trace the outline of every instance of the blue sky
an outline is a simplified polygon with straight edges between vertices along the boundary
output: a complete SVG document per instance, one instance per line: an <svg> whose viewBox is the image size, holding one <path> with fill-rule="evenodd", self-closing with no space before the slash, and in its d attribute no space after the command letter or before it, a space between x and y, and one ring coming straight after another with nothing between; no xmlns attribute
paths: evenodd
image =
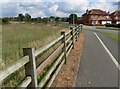
<svg viewBox="0 0 120 89"><path fill-rule="evenodd" d="M120 0L96 0L98 1L94 0L5 0L0 3L1 13L0 17L14 17L18 15L19 13L23 13L23 14L27 13L31 15L33 17L47 17L52 16L67 17L70 15L68 14L75 13L79 16L81 16L84 12L85 14L86 9L100 9L105 11L109 11L112 12L118 9L118 4L115 4Z"/></svg>

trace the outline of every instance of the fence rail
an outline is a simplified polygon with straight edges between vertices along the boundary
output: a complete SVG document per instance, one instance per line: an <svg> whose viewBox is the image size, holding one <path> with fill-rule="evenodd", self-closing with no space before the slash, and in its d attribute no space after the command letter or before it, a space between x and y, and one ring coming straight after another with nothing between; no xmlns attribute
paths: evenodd
<svg viewBox="0 0 120 89"><path fill-rule="evenodd" d="M59 37L55 40L48 44L43 47L36 50L33 48L23 48L23 53L24 57L19 60L11 66L4 70L0 73L0 84L2 85L3 80L19 69L24 66L25 68L25 74L26 78L16 87L50 87L56 75L57 75L63 64L67 64L67 57L70 52L73 47L74 49L74 44L77 39L79 35L81 30L82 30L82 25L78 25L78 26L70 28L70 32L69 30L66 34L63 30L61 33L61 36ZM36 57L42 53L45 52L54 45L56 45L60 40L61 42L61 44L43 61L37 68L36 63ZM38 78L42 73L44 70L46 73L38 83ZM45 71L45 69L49 64L50 66L49 70Z"/></svg>

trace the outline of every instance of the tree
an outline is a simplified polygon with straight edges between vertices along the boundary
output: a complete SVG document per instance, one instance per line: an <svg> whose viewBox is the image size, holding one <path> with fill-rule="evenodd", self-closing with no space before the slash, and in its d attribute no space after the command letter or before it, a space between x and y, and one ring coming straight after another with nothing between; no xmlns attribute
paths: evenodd
<svg viewBox="0 0 120 89"><path fill-rule="evenodd" d="M43 23L47 24L49 20L49 18L43 18L42 21Z"/></svg>
<svg viewBox="0 0 120 89"><path fill-rule="evenodd" d="M55 20L55 26L59 23L60 17L56 17Z"/></svg>
<svg viewBox="0 0 120 89"><path fill-rule="evenodd" d="M64 22L68 22L69 17L68 19L68 17L64 17L60 19Z"/></svg>
<svg viewBox="0 0 120 89"><path fill-rule="evenodd" d="M26 21L30 21L31 20L31 16L27 13L25 15L25 19Z"/></svg>
<svg viewBox="0 0 120 89"><path fill-rule="evenodd" d="M38 23L41 23L42 19L41 17L38 17L37 20Z"/></svg>
<svg viewBox="0 0 120 89"><path fill-rule="evenodd" d="M7 18L2 18L2 24L8 24L9 23L9 19Z"/></svg>
<svg viewBox="0 0 120 89"><path fill-rule="evenodd" d="M77 15L75 14L70 14L69 19L68 18L69 23L75 24L77 20Z"/></svg>
<svg viewBox="0 0 120 89"><path fill-rule="evenodd" d="M18 14L18 20L20 21L24 21L24 17L25 18L23 14Z"/></svg>
<svg viewBox="0 0 120 89"><path fill-rule="evenodd" d="M55 18L56 17L52 16L49 18L54 20Z"/></svg>

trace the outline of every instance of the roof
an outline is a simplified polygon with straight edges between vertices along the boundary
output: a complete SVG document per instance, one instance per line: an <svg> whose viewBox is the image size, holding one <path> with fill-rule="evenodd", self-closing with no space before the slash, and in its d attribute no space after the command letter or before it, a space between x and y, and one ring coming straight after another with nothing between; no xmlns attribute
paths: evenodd
<svg viewBox="0 0 120 89"><path fill-rule="evenodd" d="M84 13L83 16L87 14L91 15L91 14L104 15L110 15L105 11L103 11L99 9L92 9L87 12L89 13Z"/></svg>
<svg viewBox="0 0 120 89"><path fill-rule="evenodd" d="M95 20L104 21L108 20L106 21L111 21L112 20L109 16L108 18L104 17L100 17L96 18L91 18L91 20Z"/></svg>
<svg viewBox="0 0 120 89"><path fill-rule="evenodd" d="M114 11L113 13L110 14L116 16L120 16L120 10L116 10L118 11Z"/></svg>

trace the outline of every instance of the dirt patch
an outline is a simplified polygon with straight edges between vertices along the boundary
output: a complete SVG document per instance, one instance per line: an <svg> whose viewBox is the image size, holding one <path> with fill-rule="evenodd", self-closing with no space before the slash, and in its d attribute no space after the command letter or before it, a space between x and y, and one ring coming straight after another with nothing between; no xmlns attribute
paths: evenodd
<svg viewBox="0 0 120 89"><path fill-rule="evenodd" d="M84 41L84 33L81 33L76 43L75 44L74 50L73 48L69 55L67 59L67 64L62 66L62 67L54 81L52 85L50 86L53 87L75 87L75 84L77 72L79 67L80 59L82 51L82 49Z"/></svg>

